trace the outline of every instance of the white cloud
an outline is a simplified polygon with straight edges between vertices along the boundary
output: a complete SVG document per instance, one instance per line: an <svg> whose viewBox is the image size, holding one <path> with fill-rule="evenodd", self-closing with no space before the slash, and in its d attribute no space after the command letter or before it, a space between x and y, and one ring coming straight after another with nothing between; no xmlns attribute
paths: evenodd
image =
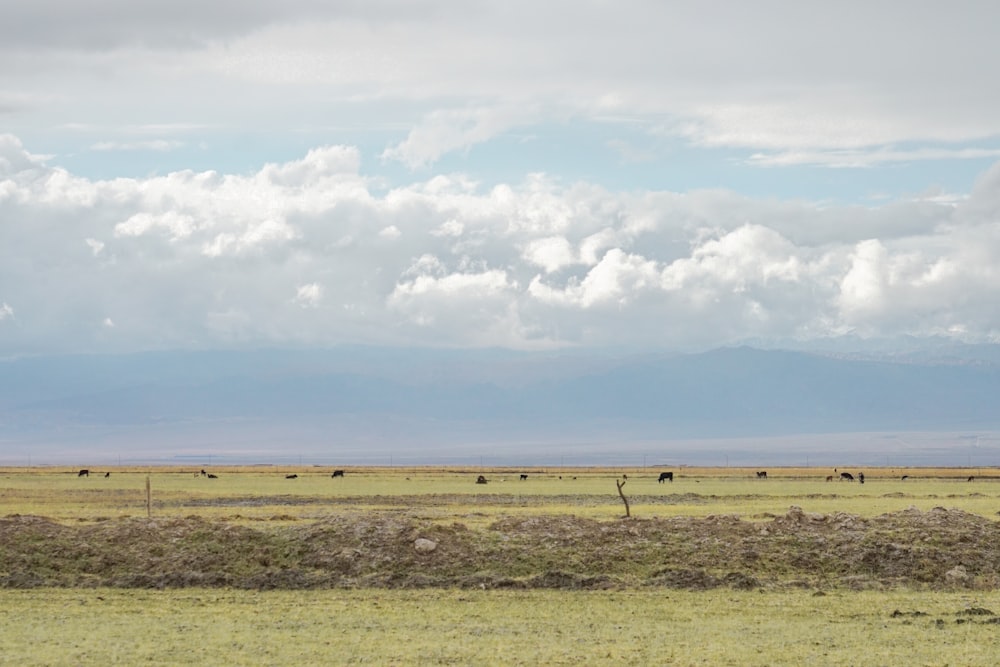
<svg viewBox="0 0 1000 667"><path fill-rule="evenodd" d="M383 192L363 176L356 148L318 147L301 159L266 165L254 173L180 172L139 179L89 180L35 158L14 138L0 136L0 283L5 291L0 319L19 324L0 328L0 356L44 350L138 349L187 346L371 343L521 347L575 345L703 347L760 337L809 338L850 331L873 335L942 335L993 341L1000 330L1000 212L1000 165L985 172L966 198L925 197L865 208L753 199L726 192L613 191L584 183L564 184L540 175L487 188L459 174L439 175ZM115 312L113 339L87 325L104 319Z"/></svg>
<svg viewBox="0 0 1000 667"><path fill-rule="evenodd" d="M935 160L976 160L1000 158L1000 148L974 148L897 150L884 147L874 147L869 149L788 151L777 153L755 153L747 160L753 165L784 167L806 165L814 165L838 168L863 168L886 164Z"/></svg>
<svg viewBox="0 0 1000 667"><path fill-rule="evenodd" d="M304 285L300 285L297 289L294 302L304 308L313 308L317 306L321 300L323 295L323 289L317 282Z"/></svg>
<svg viewBox="0 0 1000 667"><path fill-rule="evenodd" d="M285 128L324 124L370 129L391 127L407 136L385 150L384 157L412 167L427 167L448 152L464 150L526 124L560 124L584 118L645 124L700 146L747 148L761 154L758 163L856 164L856 159L829 151L883 152L902 144L983 142L1000 134L1000 92L991 84L991 66L1000 56L994 28L1000 11L994 4L970 0L947 6L933 3L907 8L904 21L896 3L850 1L840 9L725 0L708 12L699 6L642 0L624 4L512 1L504 3L444 0L319 3L307 0L211 5L186 1L138 8L120 0L103 2L99 13L88 2L40 1L11 5L0 28L0 57L8 66L0 74L0 114L37 113L33 127L118 127L124 136L139 127ZM627 159L646 159L646 151L614 136L605 142ZM97 146L118 149L159 141L111 136Z"/></svg>
<svg viewBox="0 0 1000 667"><path fill-rule="evenodd" d="M562 237L548 237L529 241L524 253L526 259L533 264L542 267L548 273L554 272L578 262L575 252L568 240Z"/></svg>
<svg viewBox="0 0 1000 667"><path fill-rule="evenodd" d="M397 160L412 168L424 167L437 161L442 155L457 150L462 151L491 139L503 132L531 120L534 115L522 109L480 107L469 109L455 109L434 111L410 131L406 139L397 145L386 149L382 154L383 160Z"/></svg>
<svg viewBox="0 0 1000 667"><path fill-rule="evenodd" d="M460 222L456 220L448 220L440 225L437 229L431 231L432 236L455 237L460 237L464 231L464 225Z"/></svg>
<svg viewBox="0 0 1000 667"><path fill-rule="evenodd" d="M886 289L889 281L888 253L882 243L873 239L858 244L850 258L850 267L842 281L839 300L841 308L851 320L858 316L880 312L885 306Z"/></svg>
<svg viewBox="0 0 1000 667"><path fill-rule="evenodd" d="M394 225L390 225L380 230L378 235L382 238L388 240L394 240L399 238L402 234L398 227Z"/></svg>
<svg viewBox="0 0 1000 667"><path fill-rule="evenodd" d="M115 226L114 235L118 237L141 236L157 229L161 229L168 233L171 239L178 239L190 236L196 229L196 222L190 215L173 211L168 211L158 214L152 214L144 212L137 213L129 217L129 219Z"/></svg>
<svg viewBox="0 0 1000 667"><path fill-rule="evenodd" d="M85 239L86 244L90 247L92 252L95 257L99 255L102 251L104 247L104 243L97 240L90 238Z"/></svg>
<svg viewBox="0 0 1000 667"><path fill-rule="evenodd" d="M184 142L172 140L160 140L146 140L126 142L110 141L99 142L92 145L90 150L99 151L156 151L163 152L175 150L184 146Z"/></svg>

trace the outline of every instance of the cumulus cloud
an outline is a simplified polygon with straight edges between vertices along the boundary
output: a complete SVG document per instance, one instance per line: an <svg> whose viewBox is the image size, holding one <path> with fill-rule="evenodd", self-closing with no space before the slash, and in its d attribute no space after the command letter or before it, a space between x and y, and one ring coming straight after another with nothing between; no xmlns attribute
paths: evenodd
<svg viewBox="0 0 1000 667"><path fill-rule="evenodd" d="M0 322L17 326L0 326L0 356L37 351L349 343L532 347L612 345L664 348L705 347L761 338L808 339L853 332L865 335L945 335L972 341L1000 339L1000 177L1000 165L985 172L965 199L890 202L868 208L753 199L722 190L682 193L660 190L618 192L586 183L563 184L538 174L521 181L484 186L459 174L437 175L387 190L371 185L355 147L319 146L299 159L269 164L247 174L181 171L160 176L98 180L83 178L30 153L15 137L0 135Z"/></svg>

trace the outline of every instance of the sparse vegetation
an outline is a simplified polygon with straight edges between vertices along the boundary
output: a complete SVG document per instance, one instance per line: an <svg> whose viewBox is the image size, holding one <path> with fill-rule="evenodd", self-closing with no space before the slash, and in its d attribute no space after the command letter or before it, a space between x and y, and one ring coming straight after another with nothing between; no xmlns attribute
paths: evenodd
<svg viewBox="0 0 1000 667"><path fill-rule="evenodd" d="M436 590L262 591L188 589L169 591L97 589L0 590L0 653L5 664L28 665L238 664L245 665L307 664L672 665L952 665L992 667L995 663L1000 594L920 593L909 591L815 593L806 589L763 593L724 588L707 591L650 590L609 592L553 590L517 591Z"/></svg>
<svg viewBox="0 0 1000 667"><path fill-rule="evenodd" d="M0 525L0 587L91 586L158 588L197 586L249 588L512 588L635 589L647 587L686 588L881 588L897 586L988 590L1000 583L1000 523L965 506L997 505L1000 481L968 484L963 470L950 476L913 475L904 482L870 470L867 485L824 481L816 470L795 476L777 470L764 482L753 471L709 470L687 471L665 490L648 471L629 471L635 500L625 499L618 470L578 470L562 475L535 470L525 482L513 471L492 470L489 492L474 483L479 471L435 470L355 470L333 483L324 469L289 482L286 470L224 470L217 481L171 469L119 471L112 477L77 478L73 473L5 474ZM865 515L848 509L866 504L891 506L888 512ZM152 518L146 518L145 479L152 478ZM52 516L18 512L23 504L46 507ZM413 547L417 539L429 540L435 547L423 553ZM632 518L623 522L620 501ZM614 478L620 498L608 488Z"/></svg>
<svg viewBox="0 0 1000 667"><path fill-rule="evenodd" d="M856 663L859 650L877 662L895 664L907 650L955 645L957 664L994 664L977 644L992 635L993 612L965 618L962 609L1000 609L1000 476L981 469L973 485L962 470L950 475L911 471L905 483L896 472L866 471L866 485L823 481L825 471L771 471L763 481L752 471L686 470L666 489L650 471L629 471L631 518L621 517L621 497L608 487L622 470L531 471L527 481L511 471L491 470L488 488L474 484L479 470L353 470L334 482L325 470L298 472L299 480L286 481L287 470L221 470L218 481L171 470L124 470L78 479L67 472L0 470L0 589L5 627L15 627L0 642L5 659L33 648L32 633L58 633L47 624L68 628L56 645L60 657L14 662L93 664L120 661L204 662L229 643L239 646L240 663L308 662L331 650L322 662L567 664L656 663L764 664ZM126 642L114 619L127 615L165 619L204 636L198 649L165 660L177 643L168 632L161 642ZM267 628L248 610L252 603L283 622ZM152 518L146 518L145 475L151 476ZM79 603L47 620L48 604ZM208 617L222 619L216 629L206 628ZM112 642L95 644L94 630Z"/></svg>

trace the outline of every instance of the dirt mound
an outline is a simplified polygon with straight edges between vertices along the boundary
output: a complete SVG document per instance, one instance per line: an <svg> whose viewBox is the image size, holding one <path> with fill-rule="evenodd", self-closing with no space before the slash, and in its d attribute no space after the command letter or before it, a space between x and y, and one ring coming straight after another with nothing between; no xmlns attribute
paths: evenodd
<svg viewBox="0 0 1000 667"><path fill-rule="evenodd" d="M10 516L0 519L0 586L19 588L42 586L102 586L155 588L208 587L283 588L377 587L550 588L596 589L640 587L753 589L758 587L877 588L904 584L939 588L996 588L1000 583L1000 524L980 516L941 507L925 512L913 508L868 519L842 513L823 515L792 507L785 513L757 523L729 515L600 521L569 516L505 516L486 528L473 529L459 523L445 525L397 511L365 512L279 526L256 528L195 517L163 519L123 519L68 526L40 517Z"/></svg>

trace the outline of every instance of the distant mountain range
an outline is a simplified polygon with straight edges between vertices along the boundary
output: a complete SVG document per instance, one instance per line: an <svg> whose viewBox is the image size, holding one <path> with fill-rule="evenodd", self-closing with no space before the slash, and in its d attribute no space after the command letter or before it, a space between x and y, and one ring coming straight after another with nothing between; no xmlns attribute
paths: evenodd
<svg viewBox="0 0 1000 667"><path fill-rule="evenodd" d="M131 456L165 451L194 456L209 452L262 456L267 451L361 458L366 452L405 451L411 458L449 448L515 455L543 444L615 448L617 443L871 432L1000 431L1000 346L951 346L885 354L725 348L691 355L643 354L526 353L497 350L466 351L412 350L351 347L317 351L163 352L116 356L72 356L0 361L0 456L66 456L88 451Z"/></svg>

